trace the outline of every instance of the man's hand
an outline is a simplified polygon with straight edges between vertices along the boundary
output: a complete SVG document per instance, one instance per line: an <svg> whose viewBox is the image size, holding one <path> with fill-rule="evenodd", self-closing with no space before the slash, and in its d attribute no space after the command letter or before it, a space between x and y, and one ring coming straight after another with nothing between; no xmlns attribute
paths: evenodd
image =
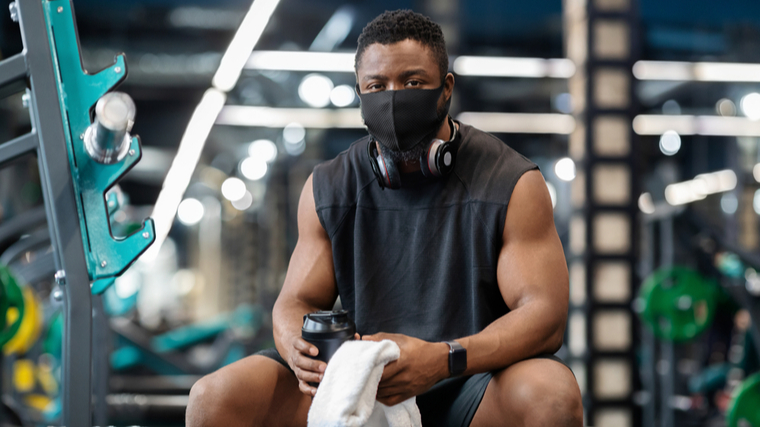
<svg viewBox="0 0 760 427"><path fill-rule="evenodd" d="M299 337L295 335L290 342L289 354L287 358L287 362L295 374L299 382L299 389L305 394L312 396L316 394L317 389L307 383L320 383L323 378L327 364L321 361L313 359L309 356L316 357L318 354L318 348ZM353 339L360 340L359 334L355 334Z"/></svg>
<svg viewBox="0 0 760 427"><path fill-rule="evenodd" d="M318 355L318 348L304 340L298 336L294 336L290 341L287 362L297 377L299 384L299 389L305 394L312 396L316 395L316 388L309 385L308 382L317 383L321 382L327 364L321 361L310 358L309 356L314 357Z"/></svg>
<svg viewBox="0 0 760 427"><path fill-rule="evenodd" d="M444 343L432 343L404 335L379 333L362 337L363 340L376 341L387 339L394 341L400 348L400 358L386 365L377 391L377 400L389 407L423 393L431 388L436 382L449 376L448 361L449 346Z"/></svg>

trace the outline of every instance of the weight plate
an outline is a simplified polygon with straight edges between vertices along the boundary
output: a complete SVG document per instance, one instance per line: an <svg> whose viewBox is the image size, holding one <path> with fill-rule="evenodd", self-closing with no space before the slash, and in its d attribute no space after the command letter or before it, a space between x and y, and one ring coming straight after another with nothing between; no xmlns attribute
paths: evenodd
<svg viewBox="0 0 760 427"><path fill-rule="evenodd" d="M17 332L6 344L3 348L3 351L6 355L15 354L19 355L24 354L31 348L38 339L41 332L43 320L42 307L33 289L29 286L25 286L22 291L25 309L23 318ZM12 309L8 311L8 321L12 323L18 314L16 310Z"/></svg>
<svg viewBox="0 0 760 427"><path fill-rule="evenodd" d="M714 282L706 280L696 271L681 266L657 270L644 282L640 290L639 297L640 304L639 311L640 318L653 332L656 337L660 339L675 341L689 341L705 330L712 322L717 304L716 299L718 287Z"/></svg>
<svg viewBox="0 0 760 427"><path fill-rule="evenodd" d="M728 427L760 427L760 373L756 373L743 381L739 386L734 389L727 413L727 417Z"/></svg>
<svg viewBox="0 0 760 427"><path fill-rule="evenodd" d="M7 267L0 265L0 347L4 346L17 332L21 324L24 314L24 302L22 293L15 279ZM7 323L7 313L10 308L18 309L16 319L9 326Z"/></svg>

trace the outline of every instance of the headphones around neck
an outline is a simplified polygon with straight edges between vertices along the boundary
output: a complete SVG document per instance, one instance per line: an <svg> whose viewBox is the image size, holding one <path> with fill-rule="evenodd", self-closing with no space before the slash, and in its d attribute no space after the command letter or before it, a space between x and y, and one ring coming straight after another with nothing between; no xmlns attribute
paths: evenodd
<svg viewBox="0 0 760 427"><path fill-rule="evenodd" d="M429 142L426 149L420 157L419 165L424 177L443 177L447 175L453 170L456 157L457 147L453 144L458 135L457 128L451 117L446 116L451 129L451 137L448 142L436 138ZM394 160L381 150L381 145L376 140L370 139L367 146L367 150L371 166L381 188L397 189L401 187L401 174Z"/></svg>

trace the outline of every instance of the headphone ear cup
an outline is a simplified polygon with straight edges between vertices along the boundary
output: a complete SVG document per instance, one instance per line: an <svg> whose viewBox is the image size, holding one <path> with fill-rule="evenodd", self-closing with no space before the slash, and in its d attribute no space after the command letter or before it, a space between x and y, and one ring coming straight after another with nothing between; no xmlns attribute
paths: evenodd
<svg viewBox="0 0 760 427"><path fill-rule="evenodd" d="M442 177L447 175L453 170L455 157L455 151L450 143L439 139L434 139L429 145L427 150L423 153L420 159L420 167L424 175L430 177Z"/></svg>
<svg viewBox="0 0 760 427"><path fill-rule="evenodd" d="M368 152L373 171L381 187L386 187L392 189L397 189L401 187L400 182L401 180L400 173L394 161L385 155L377 142L370 140L368 147Z"/></svg>

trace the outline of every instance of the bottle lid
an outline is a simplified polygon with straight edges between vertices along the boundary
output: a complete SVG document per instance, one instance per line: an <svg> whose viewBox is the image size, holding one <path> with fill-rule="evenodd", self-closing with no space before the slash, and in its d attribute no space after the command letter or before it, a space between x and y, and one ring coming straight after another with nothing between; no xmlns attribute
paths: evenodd
<svg viewBox="0 0 760 427"><path fill-rule="evenodd" d="M326 339L347 336L352 338L356 331L356 327L353 321L349 318L347 310L340 310L338 311L318 311L304 315L304 321L302 329L302 337L314 339Z"/></svg>

